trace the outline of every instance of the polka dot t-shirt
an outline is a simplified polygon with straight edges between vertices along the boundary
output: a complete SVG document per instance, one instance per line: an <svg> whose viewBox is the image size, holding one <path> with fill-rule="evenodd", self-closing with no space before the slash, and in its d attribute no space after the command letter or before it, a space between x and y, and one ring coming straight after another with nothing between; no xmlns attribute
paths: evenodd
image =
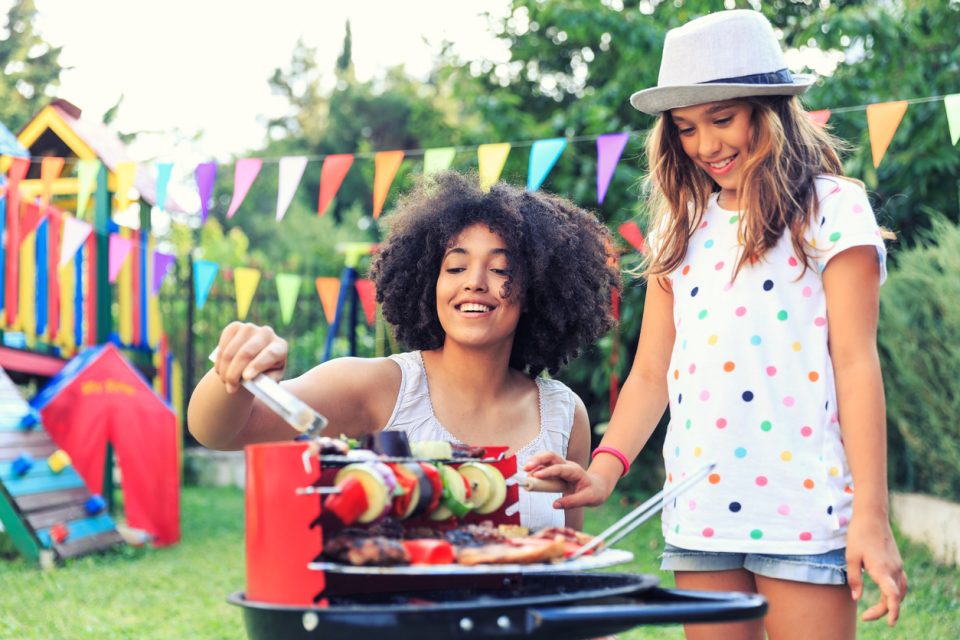
<svg viewBox="0 0 960 640"><path fill-rule="evenodd" d="M816 184L820 207L806 234L816 264L806 271L793 252L789 230L758 264L745 266L731 283L739 252L738 213L721 209L713 196L698 229L693 234L685 260L672 275L676 336L668 376L671 418L663 450L668 488L713 460L718 464L710 476L664 507L662 522L666 542L682 548L732 552L815 554L843 547L852 506L852 481L841 440L832 364L827 345L827 313L821 273L831 258L850 247L868 245L876 247L881 276L885 280L885 248L866 194L857 183L834 177L820 177Z"/></svg>

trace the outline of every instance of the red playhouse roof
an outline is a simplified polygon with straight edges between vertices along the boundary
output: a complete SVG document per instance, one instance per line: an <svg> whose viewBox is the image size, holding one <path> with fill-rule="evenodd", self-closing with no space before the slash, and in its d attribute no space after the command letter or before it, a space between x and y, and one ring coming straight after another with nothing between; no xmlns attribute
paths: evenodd
<svg viewBox="0 0 960 640"><path fill-rule="evenodd" d="M148 532L157 547L179 542L179 461L178 428L174 412L154 391L145 378L125 359L114 345L108 343L85 351L70 361L30 403L40 413L45 428L56 443L69 454L77 471L94 494L102 492L107 443L112 444L121 470L125 512L128 526Z"/></svg>

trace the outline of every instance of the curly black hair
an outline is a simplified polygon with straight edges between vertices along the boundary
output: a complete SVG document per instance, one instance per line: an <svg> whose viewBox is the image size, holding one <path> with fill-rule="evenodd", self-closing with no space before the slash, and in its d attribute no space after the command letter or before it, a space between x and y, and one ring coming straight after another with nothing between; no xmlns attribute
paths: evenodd
<svg viewBox="0 0 960 640"><path fill-rule="evenodd" d="M436 284L442 261L449 244L466 228L480 222L503 238L511 257L511 273L503 296L519 295L522 310L512 348L510 366L536 378L544 369L552 374L613 326L611 290L619 290L622 282L615 262L609 230L594 216L565 199L539 191L531 192L503 183L495 184L488 192L480 189L475 178L448 171L423 178L415 189L401 198L395 213L390 216L390 232L374 258L370 271L385 318L394 328L396 336L406 348L428 350L442 347L445 333L439 321L436 306Z"/></svg>

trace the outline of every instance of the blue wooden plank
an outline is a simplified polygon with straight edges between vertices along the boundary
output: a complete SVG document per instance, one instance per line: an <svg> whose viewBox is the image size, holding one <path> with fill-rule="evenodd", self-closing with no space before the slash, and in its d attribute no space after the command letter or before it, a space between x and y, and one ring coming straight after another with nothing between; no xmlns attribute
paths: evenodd
<svg viewBox="0 0 960 640"><path fill-rule="evenodd" d="M93 517L77 520L69 521L65 523L69 532L69 534L66 540L70 541L111 531L116 529L115 521L108 514L104 513ZM35 533L43 546L49 548L52 542L50 538L50 526L36 531Z"/></svg>
<svg viewBox="0 0 960 640"><path fill-rule="evenodd" d="M83 480L77 474L60 474L62 475L19 479L4 478L3 482L5 488L11 496L15 497L27 495L85 487Z"/></svg>
<svg viewBox="0 0 960 640"><path fill-rule="evenodd" d="M38 478L55 476L72 477L77 475L76 469L72 465L64 468L58 474L53 472L48 463L46 458L36 458L32 466L27 473L22 476L15 477L12 472L12 467L13 461L6 461L0 462L0 481L7 482L14 480L21 480L29 478Z"/></svg>

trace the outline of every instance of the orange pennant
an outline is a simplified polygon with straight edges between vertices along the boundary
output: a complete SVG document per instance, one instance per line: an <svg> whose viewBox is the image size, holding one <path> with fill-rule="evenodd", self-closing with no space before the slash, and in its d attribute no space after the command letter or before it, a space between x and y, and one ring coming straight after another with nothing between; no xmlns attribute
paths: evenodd
<svg viewBox="0 0 960 640"><path fill-rule="evenodd" d="M376 293L373 281L366 279L357 279L355 283L358 296L361 303L368 325L373 325L375 321L376 309Z"/></svg>
<svg viewBox="0 0 960 640"><path fill-rule="evenodd" d="M337 154L327 156L324 160L321 170L318 209L318 216L323 216L340 187L353 162L353 154Z"/></svg>
<svg viewBox="0 0 960 640"><path fill-rule="evenodd" d="M373 213L374 220L379 218L391 185L404 157L403 151L386 151L375 154L375 171Z"/></svg>
<svg viewBox="0 0 960 640"><path fill-rule="evenodd" d="M872 152L874 167L878 167L907 109L908 103L904 100L894 102L882 103L867 105L866 113Z"/></svg>
<svg viewBox="0 0 960 640"><path fill-rule="evenodd" d="M334 277L318 277L316 280L316 287L324 312L328 324L332 325L336 315L336 308L339 294L340 282L338 278Z"/></svg>
<svg viewBox="0 0 960 640"><path fill-rule="evenodd" d="M44 206L49 204L52 198L52 193L53 181L57 179L60 175L64 165L64 157L44 157L41 162L42 199L40 203Z"/></svg>
<svg viewBox="0 0 960 640"><path fill-rule="evenodd" d="M807 112L808 118L816 125L820 127L825 127L832 113L830 109L824 109Z"/></svg>

